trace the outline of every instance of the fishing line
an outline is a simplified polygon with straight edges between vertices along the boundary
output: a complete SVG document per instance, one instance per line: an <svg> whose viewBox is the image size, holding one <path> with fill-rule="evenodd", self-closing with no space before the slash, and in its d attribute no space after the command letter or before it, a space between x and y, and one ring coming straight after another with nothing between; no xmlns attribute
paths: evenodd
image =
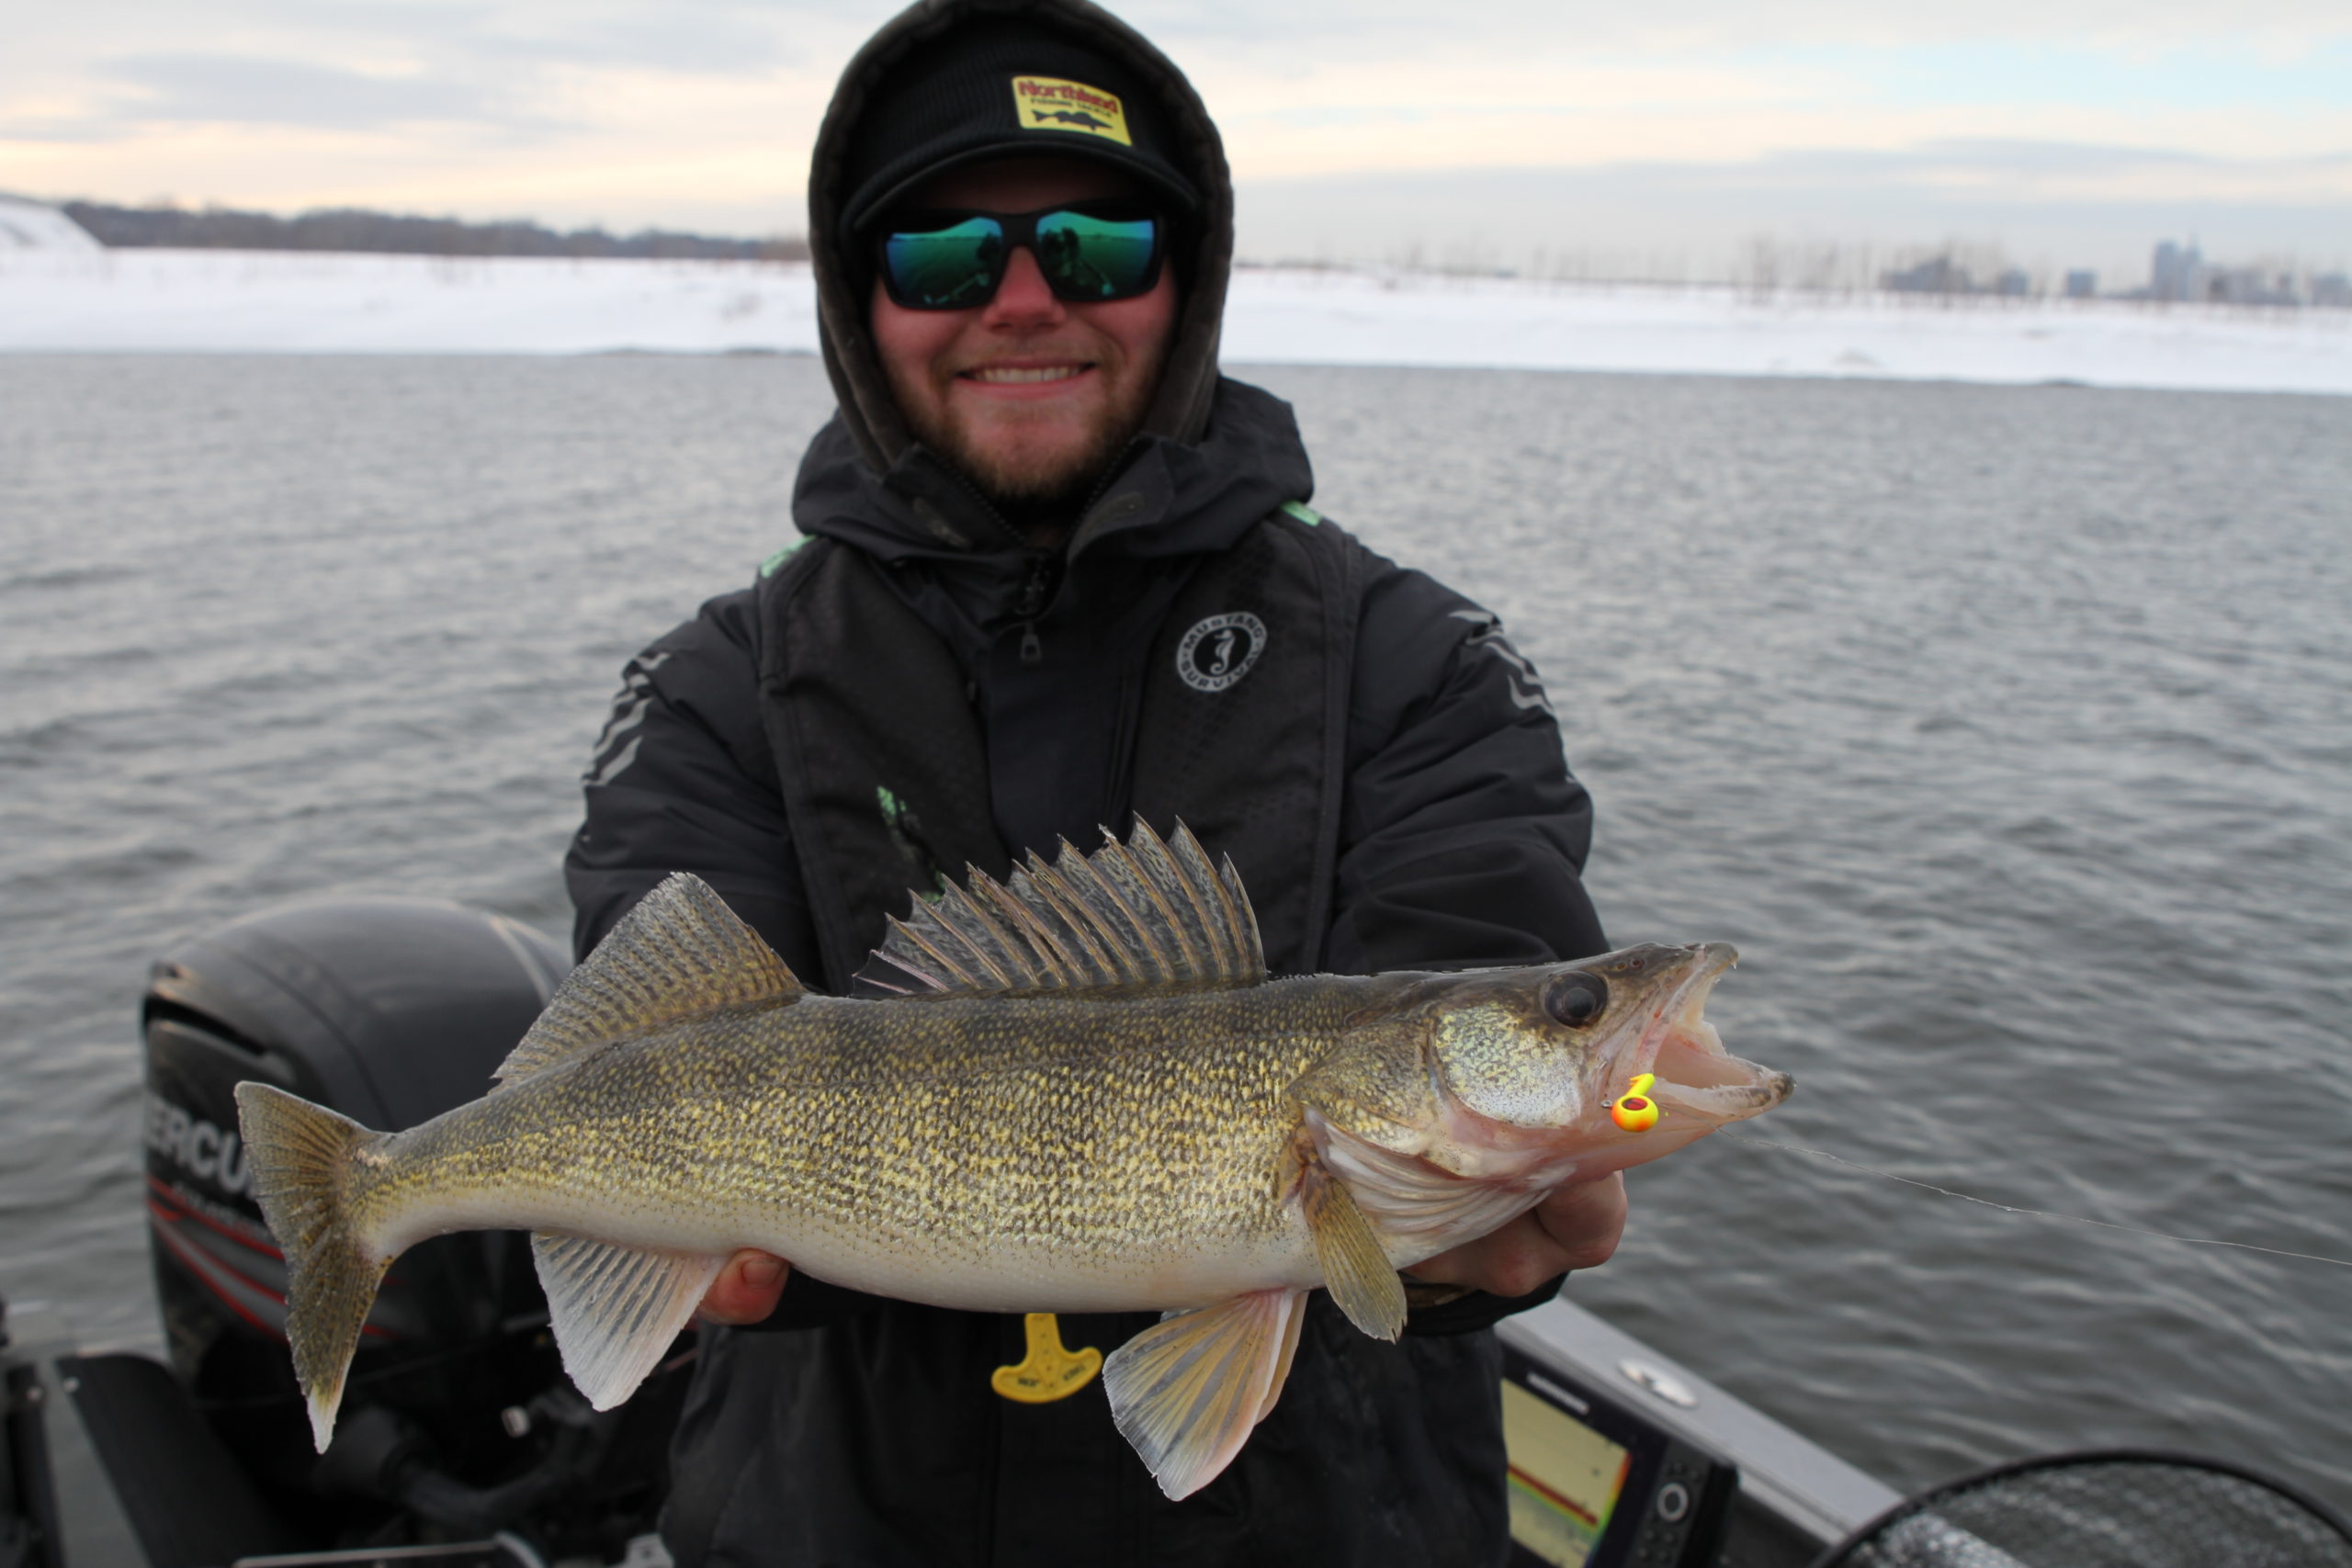
<svg viewBox="0 0 2352 1568"><path fill-rule="evenodd" d="M2180 1244L2233 1248L2352 1269L2352 1260L2323 1255L2309 1254L2223 1239L2187 1235L2063 1213L2010 1205L1877 1168L1825 1150L1774 1141L1719 1129L1716 1135L1739 1143L1817 1157L1873 1176L2013 1214L2042 1218L2151 1236Z"/></svg>

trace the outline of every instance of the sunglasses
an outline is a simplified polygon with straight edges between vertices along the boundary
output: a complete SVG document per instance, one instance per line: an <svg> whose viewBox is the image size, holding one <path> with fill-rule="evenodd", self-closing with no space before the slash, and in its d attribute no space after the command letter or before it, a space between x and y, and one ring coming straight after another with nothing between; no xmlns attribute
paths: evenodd
<svg viewBox="0 0 2352 1568"><path fill-rule="evenodd" d="M905 309L934 310L977 308L992 299L1006 276L1012 249L1027 245L1054 296L1067 302L1098 302L1136 298L1155 287L1161 268L1165 223L1149 209L1126 201L1085 201L1030 213L1004 214L969 210L908 212L885 224L877 239L881 276L891 300Z"/></svg>

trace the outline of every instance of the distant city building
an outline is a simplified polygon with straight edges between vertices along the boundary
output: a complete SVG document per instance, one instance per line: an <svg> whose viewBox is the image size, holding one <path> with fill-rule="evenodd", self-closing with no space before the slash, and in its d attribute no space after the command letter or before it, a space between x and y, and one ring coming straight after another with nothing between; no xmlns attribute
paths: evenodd
<svg viewBox="0 0 2352 1568"><path fill-rule="evenodd" d="M2157 244L2154 253L2149 297L2158 300L2181 302L2201 300L2207 297L2205 270L2200 250L2193 243L2185 247L2167 240Z"/></svg>
<svg viewBox="0 0 2352 1568"><path fill-rule="evenodd" d="M2311 282L2310 303L2314 306L2343 309L2352 307L2352 276L2339 272L2315 276Z"/></svg>
<svg viewBox="0 0 2352 1568"><path fill-rule="evenodd" d="M2097 293L2097 272L2091 269L2071 269L2065 274L2064 286L2065 296L2070 299L2093 299Z"/></svg>
<svg viewBox="0 0 2352 1568"><path fill-rule="evenodd" d="M2302 301L2291 275L2267 276L2258 268L2216 269L2208 276L2206 298L2216 302L2243 305L2299 306Z"/></svg>
<svg viewBox="0 0 2352 1568"><path fill-rule="evenodd" d="M2011 267L2005 270L1997 276L1993 291L2003 297L2020 298L2028 296L2031 291L2031 278L2024 269Z"/></svg>

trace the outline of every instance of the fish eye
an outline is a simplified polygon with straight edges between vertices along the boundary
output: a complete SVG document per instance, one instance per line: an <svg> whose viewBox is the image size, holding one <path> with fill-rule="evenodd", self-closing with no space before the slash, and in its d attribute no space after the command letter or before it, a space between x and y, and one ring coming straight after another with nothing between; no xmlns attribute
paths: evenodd
<svg viewBox="0 0 2352 1568"><path fill-rule="evenodd" d="M1560 976L1552 982L1544 993L1544 1003L1546 1012L1558 1022L1572 1027L1582 1027L1598 1019L1607 1007L1609 992L1605 980L1590 972L1578 972Z"/></svg>

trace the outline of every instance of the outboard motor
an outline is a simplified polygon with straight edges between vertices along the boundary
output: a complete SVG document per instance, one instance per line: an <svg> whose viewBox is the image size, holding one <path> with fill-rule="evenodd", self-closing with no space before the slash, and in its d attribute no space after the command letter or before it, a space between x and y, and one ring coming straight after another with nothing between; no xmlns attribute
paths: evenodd
<svg viewBox="0 0 2352 1568"><path fill-rule="evenodd" d="M663 1450L685 1380L675 1364L616 1413L592 1413L561 1372L525 1235L507 1231L441 1236L409 1249L384 1280L351 1370L334 1443L317 1455L284 1337L285 1265L254 1197L232 1091L243 1079L266 1081L384 1131L407 1128L489 1090L492 1072L526 1032L570 965L548 937L505 918L433 899L367 898L295 904L252 916L176 946L154 965L145 999L147 1198L156 1280L173 1370L201 1419L284 1531L236 1551L454 1540L520 1530L544 1556L619 1557L628 1539L650 1529L664 1486ZM105 1454L127 1503L119 1455Z"/></svg>

